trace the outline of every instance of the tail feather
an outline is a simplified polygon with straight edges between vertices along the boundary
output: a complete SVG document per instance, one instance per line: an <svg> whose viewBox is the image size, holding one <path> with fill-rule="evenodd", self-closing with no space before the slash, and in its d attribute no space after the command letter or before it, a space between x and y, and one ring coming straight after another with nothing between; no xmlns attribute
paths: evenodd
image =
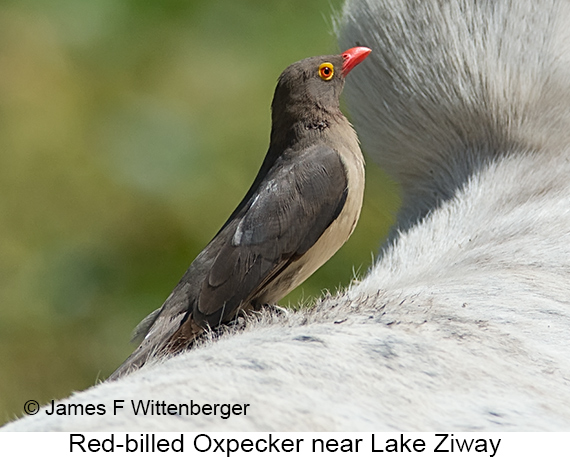
<svg viewBox="0 0 570 457"><path fill-rule="evenodd" d="M107 379L107 381L113 381L138 369L144 365L151 359L169 352L168 343L179 328L184 315L179 313L175 318L167 318L160 316L160 309L152 313L139 324L135 330L135 336L144 333L146 335L137 348Z"/></svg>
<svg viewBox="0 0 570 457"><path fill-rule="evenodd" d="M570 142L570 75L567 51L570 34L566 19L570 14L570 3L565 0L522 1L462 0L447 2L432 0L347 0L339 26L340 42L342 48L359 44L371 47L372 53L346 83L345 92L347 103L366 153L372 157L402 185L405 211L398 219L399 226L410 226L442 201L452 198L474 172L499 156L531 152L551 155Z"/></svg>
<svg viewBox="0 0 570 457"><path fill-rule="evenodd" d="M133 331L131 338L131 342L135 343L140 344L149 332L151 328L154 324L159 316L163 308L162 307L153 311L140 322Z"/></svg>

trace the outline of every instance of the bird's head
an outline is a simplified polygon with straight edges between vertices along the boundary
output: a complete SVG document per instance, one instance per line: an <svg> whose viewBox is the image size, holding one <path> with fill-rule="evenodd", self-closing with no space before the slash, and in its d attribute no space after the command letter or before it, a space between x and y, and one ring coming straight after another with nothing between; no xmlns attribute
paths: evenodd
<svg viewBox="0 0 570 457"><path fill-rule="evenodd" d="M371 51L369 48L359 46L349 49L341 54L312 57L294 63L285 69L279 78L272 105L274 122L280 117L285 117L289 120L299 119L306 115L311 115L312 111L324 110L326 112L333 112L338 111L340 94L344 85L344 79L352 69L366 58Z"/></svg>

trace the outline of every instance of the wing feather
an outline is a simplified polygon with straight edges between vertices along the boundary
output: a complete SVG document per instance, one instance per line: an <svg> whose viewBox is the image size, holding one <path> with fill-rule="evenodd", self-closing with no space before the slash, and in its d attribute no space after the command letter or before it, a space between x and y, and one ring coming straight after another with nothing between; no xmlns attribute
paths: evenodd
<svg viewBox="0 0 570 457"><path fill-rule="evenodd" d="M218 235L229 241L221 245L207 276L207 280L203 282L198 299L192 311L195 320L203 320L212 326L230 320L241 305L261 293L260 288L270 287L270 279L292 260L304 254L318 239L339 214L346 200L347 188L346 172L338 153L329 147L321 145L309 148L293 157L284 154L282 160L277 160L248 203L233 221L229 221Z"/></svg>

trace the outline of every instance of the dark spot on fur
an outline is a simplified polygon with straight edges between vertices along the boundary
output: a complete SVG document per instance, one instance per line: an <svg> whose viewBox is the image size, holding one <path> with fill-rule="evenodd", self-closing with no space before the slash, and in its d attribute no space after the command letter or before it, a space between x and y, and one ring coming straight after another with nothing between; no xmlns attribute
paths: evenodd
<svg viewBox="0 0 570 457"><path fill-rule="evenodd" d="M316 343L325 344L323 340L310 336L305 335L301 335L294 338L295 341L307 342L312 343Z"/></svg>

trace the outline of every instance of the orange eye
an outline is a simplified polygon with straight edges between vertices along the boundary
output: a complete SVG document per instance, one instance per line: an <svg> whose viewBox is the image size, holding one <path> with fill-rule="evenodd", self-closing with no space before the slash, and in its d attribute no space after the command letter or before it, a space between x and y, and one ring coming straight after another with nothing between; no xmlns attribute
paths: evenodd
<svg viewBox="0 0 570 457"><path fill-rule="evenodd" d="M327 62L323 62L319 67L319 75L323 80L328 81L332 79L334 75L334 67L331 63Z"/></svg>

